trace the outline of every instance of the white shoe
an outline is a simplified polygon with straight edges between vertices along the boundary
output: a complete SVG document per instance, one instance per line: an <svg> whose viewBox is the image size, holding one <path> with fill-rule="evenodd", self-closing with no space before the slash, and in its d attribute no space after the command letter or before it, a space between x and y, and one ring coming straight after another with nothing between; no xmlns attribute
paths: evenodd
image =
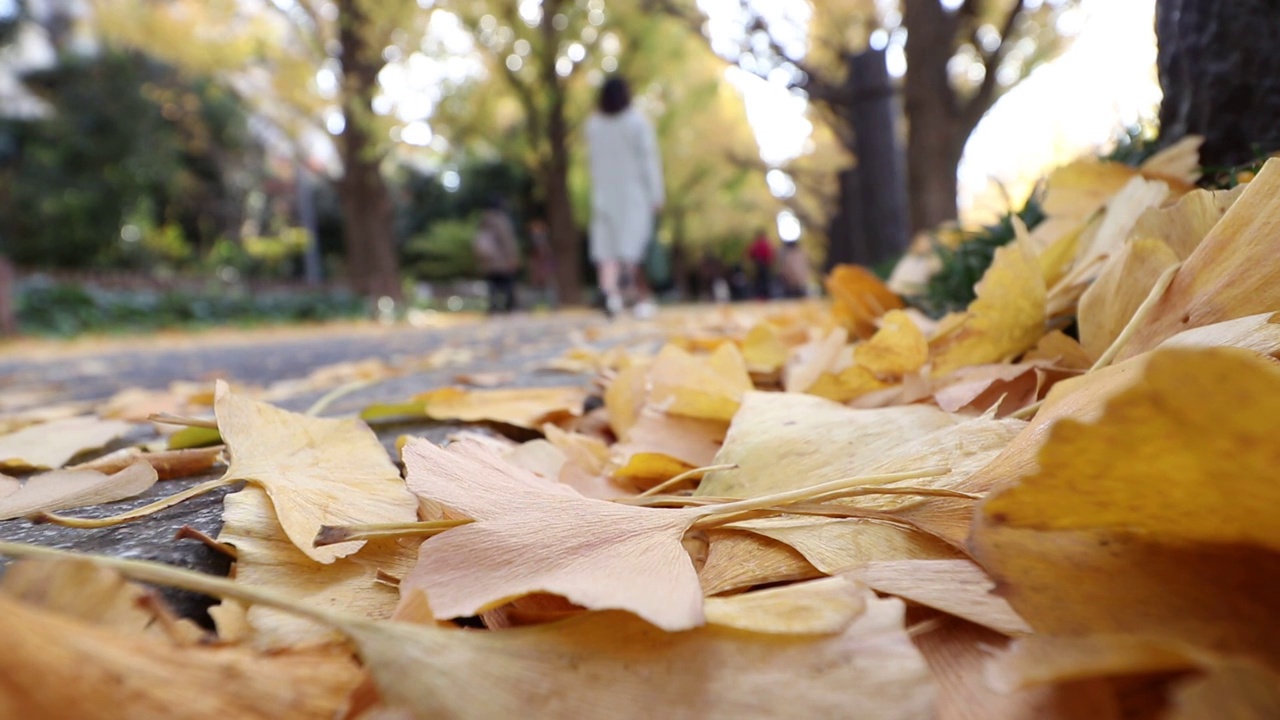
<svg viewBox="0 0 1280 720"><path fill-rule="evenodd" d="M624 309L624 301L621 295L617 294L611 294L606 297L605 307L605 311L608 316L614 317L620 314Z"/></svg>
<svg viewBox="0 0 1280 720"><path fill-rule="evenodd" d="M657 306L652 300L644 300L639 302L634 306L633 311L634 316L638 319L645 320L653 318L657 312Z"/></svg>

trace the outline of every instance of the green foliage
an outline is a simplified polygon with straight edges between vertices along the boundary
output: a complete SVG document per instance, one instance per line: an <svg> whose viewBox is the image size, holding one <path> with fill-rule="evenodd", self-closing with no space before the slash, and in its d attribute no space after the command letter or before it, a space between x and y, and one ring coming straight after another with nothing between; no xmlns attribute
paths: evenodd
<svg viewBox="0 0 1280 720"><path fill-rule="evenodd" d="M1116 147L1109 153L1103 156L1103 160L1122 163L1137 168L1158 150L1157 138L1150 129L1139 126L1133 126L1126 129L1124 134L1117 141Z"/></svg>
<svg viewBox="0 0 1280 720"><path fill-rule="evenodd" d="M317 292L277 292L255 293L214 285L203 291L180 290L146 291L103 290L65 283L32 283L20 289L17 298L17 317L24 332L67 336L87 332L136 331L233 323L277 323L310 321L363 316L365 309L364 301L352 295Z"/></svg>
<svg viewBox="0 0 1280 720"><path fill-rule="evenodd" d="M941 267L930 280L923 295L909 299L912 304L933 317L939 317L949 312L964 310L975 297L974 289L991 263L996 250L1014 240L1015 234L1011 213L997 223L967 234L956 247L951 248L935 242L935 251L941 262ZM1031 230L1045 218L1039 203L1032 199L1017 215Z"/></svg>
<svg viewBox="0 0 1280 720"><path fill-rule="evenodd" d="M68 58L53 69L26 77L25 84L51 104L52 116L34 121L7 121L0 125L0 134L14 150L0 159L0 250L20 264L39 267L77 267L181 265L193 258L197 247L208 247L217 236L234 228L239 190L227 178L242 173L248 140L245 114L233 96L207 81L182 79L173 70L135 54L111 52L92 58Z"/></svg>
<svg viewBox="0 0 1280 720"><path fill-rule="evenodd" d="M477 219L473 217L441 220L434 223L423 233L410 238L405 247L405 267L407 274L415 279L433 281L476 276L477 272L472 247L472 240L476 231Z"/></svg>

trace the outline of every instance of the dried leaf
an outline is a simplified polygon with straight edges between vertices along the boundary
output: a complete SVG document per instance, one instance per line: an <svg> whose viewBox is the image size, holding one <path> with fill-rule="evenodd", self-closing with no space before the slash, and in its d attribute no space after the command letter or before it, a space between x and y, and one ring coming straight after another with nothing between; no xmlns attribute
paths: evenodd
<svg viewBox="0 0 1280 720"><path fill-rule="evenodd" d="M784 370L783 379L783 388L788 392L798 393L810 391L822 376L837 373L844 369L836 367L842 356L847 354L848 332L843 328L835 328L829 332L797 348Z"/></svg>
<svg viewBox="0 0 1280 720"><path fill-rule="evenodd" d="M928 346L925 336L907 313L900 310L891 310L883 316L880 327L870 339L856 346L854 350L854 359L857 364L877 375L899 376L919 370L928 358Z"/></svg>
<svg viewBox="0 0 1280 720"><path fill-rule="evenodd" d="M960 558L963 554L954 547L934 537L909 527L858 519L794 518L785 517L745 521L727 525L728 529L748 530L783 543L795 549L812 565L828 575L843 572L869 563L890 560L927 560Z"/></svg>
<svg viewBox="0 0 1280 720"><path fill-rule="evenodd" d="M649 400L656 407L672 415L700 419L728 422L736 412L743 393L751 390L753 386L741 353L733 343L723 343L708 357L697 357L673 345L665 346L655 360L649 372L650 389Z"/></svg>
<svg viewBox="0 0 1280 720"><path fill-rule="evenodd" d="M634 364L620 369L608 386L604 395L604 404L608 417L609 425L616 437L623 442L629 439L629 431L639 420L648 391L648 365Z"/></svg>
<svg viewBox="0 0 1280 720"><path fill-rule="evenodd" d="M1040 470L987 500L970 541L977 558L1000 583L1001 592L1035 630L1055 634L1132 633L1194 644L1217 651L1251 653L1280 667L1280 628L1271 609L1280 601L1280 531L1274 517L1280 498L1280 485L1269 481L1280 459L1272 439L1280 427L1280 368L1246 350L1222 349L1161 351L1151 357L1140 380L1113 397L1095 424L1061 421L1054 425L1040 456Z"/></svg>
<svg viewBox="0 0 1280 720"><path fill-rule="evenodd" d="M825 279L824 284L832 300L832 311L837 321L855 337L868 338L874 334L877 320L888 311L903 308L903 302L874 274L865 268L854 265L837 265Z"/></svg>
<svg viewBox="0 0 1280 720"><path fill-rule="evenodd" d="M1124 716L1111 688L1105 681L1087 680L1044 687L1014 688L991 688L984 676L993 654L1009 642L1007 638L983 627L956 619L943 617L936 626L912 635L913 641L923 654L940 687L933 717L943 720L1022 720L1029 717L1038 720L1119 720Z"/></svg>
<svg viewBox="0 0 1280 720"><path fill-rule="evenodd" d="M704 594L715 595L764 584L817 578L823 574L797 551L784 543L747 531L713 529L708 533L709 547L706 561L699 572Z"/></svg>
<svg viewBox="0 0 1280 720"><path fill-rule="evenodd" d="M731 596L707 598L704 607L708 624L761 633L790 634L826 634L843 632L864 610L867 596L864 586L843 577L830 577Z"/></svg>
<svg viewBox="0 0 1280 720"><path fill-rule="evenodd" d="M61 559L53 561L22 560L9 567L0 581L0 593L20 602L94 625L132 635L146 635L185 644L200 642L205 633L190 620L179 620L155 592L126 581L119 573L79 559Z"/></svg>
<svg viewBox="0 0 1280 720"><path fill-rule="evenodd" d="M121 436L131 428L129 423L116 420L102 420L90 415L56 420L26 427L0 437L0 469L17 470L59 469L81 452L99 448Z"/></svg>
<svg viewBox="0 0 1280 720"><path fill-rule="evenodd" d="M1181 331L1264 312L1273 312L1280 308L1280 263L1273 246L1275 225L1280 221L1280 158L1268 161L1237 201L1183 264L1146 321L1126 345L1119 357L1123 359L1150 349Z"/></svg>
<svg viewBox="0 0 1280 720"><path fill-rule="evenodd" d="M548 591L589 609L626 609L667 630L687 629L703 623L702 594L693 565L681 544L681 537L698 515L696 511L647 509L585 498L563 485L547 483L498 459L482 447L472 443L455 443L443 450L424 440L408 443L404 455L412 491L476 521L428 539L422 545L417 566L402 582L402 588L424 589L438 618L466 617L522 595Z"/></svg>
<svg viewBox="0 0 1280 720"><path fill-rule="evenodd" d="M276 517L266 492L256 486L247 486L243 490L226 496L222 530L216 540L236 547L235 581L243 585L276 589L309 604L325 607L337 607L352 615L378 619L390 617L398 602L398 591L375 581L380 570L398 577L408 572L416 561L418 538L370 540L356 553L328 564L321 564L300 551L288 538ZM248 609L244 620L252 631L252 642L258 649L269 650L325 644L342 640L341 634L326 625L266 606L255 606ZM215 617L221 637L235 636L236 631L227 625L238 620L230 615L236 611L227 606Z"/></svg>
<svg viewBox="0 0 1280 720"><path fill-rule="evenodd" d="M1005 361L1022 353L1034 346L1044 333L1046 314L1046 288L1034 255L1025 243L1016 241L997 250L991 265L976 288L976 297L964 315L963 322L950 332L936 336L929 342L933 356L933 371L935 375L944 375L962 366Z"/></svg>
<svg viewBox="0 0 1280 720"><path fill-rule="evenodd" d="M409 522L417 519L417 502L405 487L399 472L374 434L359 420L322 419L289 412L232 393L225 383L218 382L215 406L218 424L231 456L225 479L250 481L264 488L289 539L301 551L316 562L329 563L358 551L364 541L347 542L316 548L312 543L322 525Z"/></svg>
<svg viewBox="0 0 1280 720"><path fill-rule="evenodd" d="M85 463L69 467L68 470L94 470L105 473L113 473L118 472L137 462L144 462L154 467L159 480L168 480L188 477L202 473L214 467L219 461L223 452L223 446L215 447L146 452L138 448L125 448Z"/></svg>
<svg viewBox="0 0 1280 720"><path fill-rule="evenodd" d="M742 354L750 371L769 373L778 371L786 362L789 354L788 346L783 342L776 327L768 322L755 324L743 339Z"/></svg>
<svg viewBox="0 0 1280 720"><path fill-rule="evenodd" d="M56 470L27 478L20 489L0 499L0 521L29 515L39 512L51 512L112 502L136 496L150 488L157 480L156 472L146 462L138 462L110 476L93 470Z"/></svg>
<svg viewBox="0 0 1280 720"><path fill-rule="evenodd" d="M361 419L372 420L411 417L423 417L440 421L452 420L466 422L495 422L535 430L549 422L558 422L581 414L587 391L575 386L522 388L484 390L447 387L420 394L403 404L373 404L361 412Z"/></svg>
<svg viewBox="0 0 1280 720"><path fill-rule="evenodd" d="M1032 629L1009 606L1007 602L993 593L996 584L978 565L966 559L949 560L918 560L875 562L866 564L851 573L851 577L882 593L891 594L942 611L1004 634L1030 633Z"/></svg>
<svg viewBox="0 0 1280 720"><path fill-rule="evenodd" d="M1046 180L1046 192L1041 206L1049 216L1065 216L1081 219L1087 218L1106 204L1107 200L1120 191L1136 174L1133 168L1118 162L1107 162L1085 159L1054 169Z"/></svg>
<svg viewBox="0 0 1280 720"><path fill-rule="evenodd" d="M691 467L705 467L711 464L725 437L726 427L722 421L704 420L669 415L647 406L630 430L627 441L613 446L612 453L615 464L626 465L631 457L641 454L658 454L670 457Z"/></svg>
<svg viewBox="0 0 1280 720"><path fill-rule="evenodd" d="M1214 191L1199 189L1187 193L1173 205L1149 208L1138 219L1131 234L1133 239L1152 238L1163 240L1181 261L1187 259L1245 190L1248 184L1243 184L1229 190Z"/></svg>
<svg viewBox="0 0 1280 720"><path fill-rule="evenodd" d="M1101 356L1120 334L1166 270L1178 263L1179 258L1162 240L1151 238L1135 238L1106 261L1096 279L1080 298L1077 316L1081 344L1090 357L1095 359Z"/></svg>
<svg viewBox="0 0 1280 720"><path fill-rule="evenodd" d="M710 628L668 634L621 613L589 613L563 622L491 633L463 633L398 623L349 627L387 705L412 708L419 717L531 717L692 718L858 717L908 720L926 716L933 701L933 685L923 661L903 631L901 601L866 597L867 610L841 634L812 637L792 637Z"/></svg>
<svg viewBox="0 0 1280 720"><path fill-rule="evenodd" d="M4 692L0 692L0 716L14 718L92 718L96 720L130 720L149 717L182 720L267 719L287 718L329 720L358 680L357 668L346 653L290 653L264 657L240 648L181 647L169 642L118 632L43 610L0 596L0 633L5 639L5 652L0 654L0 674L6 679Z"/></svg>

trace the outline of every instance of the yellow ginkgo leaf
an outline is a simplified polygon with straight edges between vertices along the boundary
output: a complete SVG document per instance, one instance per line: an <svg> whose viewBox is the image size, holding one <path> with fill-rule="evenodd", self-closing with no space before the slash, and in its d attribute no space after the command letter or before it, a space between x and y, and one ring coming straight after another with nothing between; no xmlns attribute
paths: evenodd
<svg viewBox="0 0 1280 720"><path fill-rule="evenodd" d="M924 662L904 631L902 601L865 595L866 610L841 633L793 637L711 627L669 634L622 613L589 613L555 623L488 633L469 633L401 623L347 625L386 705L412 710L415 717L609 717L623 720L658 717L690 717L718 719L785 717L874 717L886 720L912 720L929 715L935 687Z"/></svg>
<svg viewBox="0 0 1280 720"><path fill-rule="evenodd" d="M604 394L604 404L610 428L620 441L628 440L630 430L638 421L648 393L648 368L646 364L635 363L621 369L609 384Z"/></svg>
<svg viewBox="0 0 1280 720"><path fill-rule="evenodd" d="M1179 258L1164 241L1154 238L1134 238L1105 262L1096 279L1080 297L1077 314L1080 343L1089 356L1095 359L1101 356L1120 334L1165 271L1178 263Z"/></svg>
<svg viewBox="0 0 1280 720"><path fill-rule="evenodd" d="M1280 258L1274 250L1275 227L1280 223L1280 159L1271 159L1222 218L1179 268L1169 287L1120 353L1120 360L1148 350L1181 331L1246 316L1280 309Z"/></svg>
<svg viewBox="0 0 1280 720"><path fill-rule="evenodd" d="M1280 367L1246 350L1220 348L1200 350L1163 350L1152 355L1138 381L1113 396L1102 415L1092 425L1062 420L1054 425L1040 455L1039 470L986 500L970 541L977 558L998 581L1003 595L1036 631L1056 634L1133 633L1197 645L1216 651L1249 653L1280 666L1280 627L1271 611L1280 601L1280 482L1276 482L1280 453L1272 439L1280 429Z"/></svg>
<svg viewBox="0 0 1280 720"><path fill-rule="evenodd" d="M930 341L934 375L944 375L962 366L1005 361L1033 347L1044 333L1047 291L1034 255L1025 243L1016 241L997 250L991 265L976 288L976 298L970 305L962 321L949 332L935 337Z"/></svg>
<svg viewBox="0 0 1280 720"><path fill-rule="evenodd" d="M649 372L650 388L649 401L656 407L671 415L728 422L736 412L743 394L753 388L742 354L733 343L722 343L710 356L698 357L672 345L665 346L655 359Z"/></svg>
<svg viewBox="0 0 1280 720"><path fill-rule="evenodd" d="M705 611L708 624L761 633L790 634L826 634L843 632L865 609L866 591L863 586L844 577L831 577L720 598L712 597L705 600Z"/></svg>
<svg viewBox="0 0 1280 720"><path fill-rule="evenodd" d="M380 619L390 617L399 601L395 588L375 582L380 570L394 577L404 576L416 561L419 540L415 538L370 540L354 554L324 565L307 556L289 540L276 517L266 493L258 487L248 486L241 491L227 495L224 501L223 527L217 539L236 548L235 581L243 585L276 589L302 601L328 607L339 607L353 615ZM252 631L251 644L260 649L269 650L325 644L341 640L342 636L331 627L269 607L249 607L244 620ZM210 610L224 639L227 625L239 621L233 615L241 610L236 603Z"/></svg>
<svg viewBox="0 0 1280 720"><path fill-rule="evenodd" d="M910 527L879 521L799 517L781 517L745 521L727 525L728 529L746 530L776 540L793 548L815 567L827 575L851 570L869 563L899 560L935 560L960 558L964 553L942 540Z"/></svg>
<svg viewBox="0 0 1280 720"><path fill-rule="evenodd" d="M403 403L375 404L363 409L361 418L371 421L411 417L468 422L495 422L535 430L550 422L558 422L580 415L587 392L581 386L485 389L447 387L422 393Z"/></svg>
<svg viewBox="0 0 1280 720"><path fill-rule="evenodd" d="M0 470L32 470L61 468L79 453L99 448L124 434L131 427L130 423L117 420L104 420L90 416L81 416L54 420L24 427L14 432L0 436Z"/></svg>
<svg viewBox="0 0 1280 720"><path fill-rule="evenodd" d="M904 307L902 300L895 294L870 270L856 265L837 265L825 279L825 286L832 299L834 317L854 337L867 338L874 334L877 320L886 312Z"/></svg>
<svg viewBox="0 0 1280 720"><path fill-rule="evenodd" d="M726 424L720 421L690 418L670 415L651 407L646 407L628 433L628 441L611 446L611 455L615 464L619 466L627 466L630 458L639 454L654 454L669 457L690 467L705 467L710 465L725 436Z"/></svg>
<svg viewBox="0 0 1280 720"><path fill-rule="evenodd" d="M816 578L824 575L797 551L784 543L747 531L713 529L708 534L708 549L706 561L698 573L705 595L716 595L759 585Z"/></svg>
<svg viewBox="0 0 1280 720"><path fill-rule="evenodd" d="M783 342L776 327L768 322L755 324L748 332L742 343L742 352L749 370L756 372L770 373L778 370L786 363L789 352L788 346Z"/></svg>
<svg viewBox="0 0 1280 720"><path fill-rule="evenodd" d="M847 402L890 387L892 385L881 380L869 370L861 365L854 364L835 374L823 373L804 391L808 394L840 403Z"/></svg>
<svg viewBox="0 0 1280 720"><path fill-rule="evenodd" d="M996 584L979 566L967 559L939 560L911 560L874 562L865 564L849 575L879 592L897 596L947 613L1005 634L1031 633L1031 628L1009 606L1007 602L993 593Z"/></svg>
<svg viewBox="0 0 1280 720"><path fill-rule="evenodd" d="M346 652L292 653L264 656L242 648L181 646L162 639L115 631L0 596L0 633L5 638L6 652L0 654L0 671L7 680L4 692L0 693L0 716L15 718L73 717L118 720L145 717L161 717L179 720L219 720L233 717L248 720L273 720L284 717L319 720L331 719L359 678L359 670Z"/></svg>
<svg viewBox="0 0 1280 720"><path fill-rule="evenodd" d="M1118 162L1104 162L1086 159L1077 161L1053 170L1046 180L1045 196L1041 204L1045 212L1051 216L1068 216L1074 218L1084 219L1104 206L1109 199L1123 188L1137 173L1132 167Z"/></svg>
<svg viewBox="0 0 1280 720"><path fill-rule="evenodd" d="M151 487L158 479L155 471L147 462L137 461L124 469L110 475L92 470L55 470L30 477L16 490L0 497L0 521L38 513L83 507L121 500L139 495Z"/></svg>
<svg viewBox="0 0 1280 720"><path fill-rule="evenodd" d="M1200 189L1193 190L1170 206L1149 208L1138 219L1131 234L1132 238L1156 238L1166 243L1180 261L1188 258L1246 189L1248 184L1241 184L1232 189L1215 191Z"/></svg>
<svg viewBox="0 0 1280 720"><path fill-rule="evenodd" d="M826 375L837 373L851 362L851 353L848 348L848 332L841 327L819 336L798 347L789 359L784 370L783 379L783 388L788 392L807 392Z"/></svg>
<svg viewBox="0 0 1280 720"><path fill-rule="evenodd" d="M891 310L883 316L880 327L870 339L854 347L854 359L857 364L877 375L898 376L917 371L928 359L928 343L920 329L905 311Z"/></svg>
<svg viewBox="0 0 1280 720"><path fill-rule="evenodd" d="M225 383L218 382L214 410L231 458L225 480L246 480L261 486L270 498L276 514L289 540L305 555L320 563L329 563L358 551L364 541L353 541L317 548L312 544L322 525L337 525L407 522L417 520L417 501L406 488L400 474L374 433L361 421L316 418L282 410L233 393Z"/></svg>

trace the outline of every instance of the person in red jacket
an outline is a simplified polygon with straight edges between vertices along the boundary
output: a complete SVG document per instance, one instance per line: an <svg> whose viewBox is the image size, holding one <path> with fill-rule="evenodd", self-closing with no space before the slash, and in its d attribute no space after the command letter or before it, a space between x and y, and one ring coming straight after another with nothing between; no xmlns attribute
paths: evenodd
<svg viewBox="0 0 1280 720"><path fill-rule="evenodd" d="M769 299L772 294L772 273L775 256L775 250L766 232L762 229L756 235L748 249L748 257L755 268L755 293L758 299Z"/></svg>

